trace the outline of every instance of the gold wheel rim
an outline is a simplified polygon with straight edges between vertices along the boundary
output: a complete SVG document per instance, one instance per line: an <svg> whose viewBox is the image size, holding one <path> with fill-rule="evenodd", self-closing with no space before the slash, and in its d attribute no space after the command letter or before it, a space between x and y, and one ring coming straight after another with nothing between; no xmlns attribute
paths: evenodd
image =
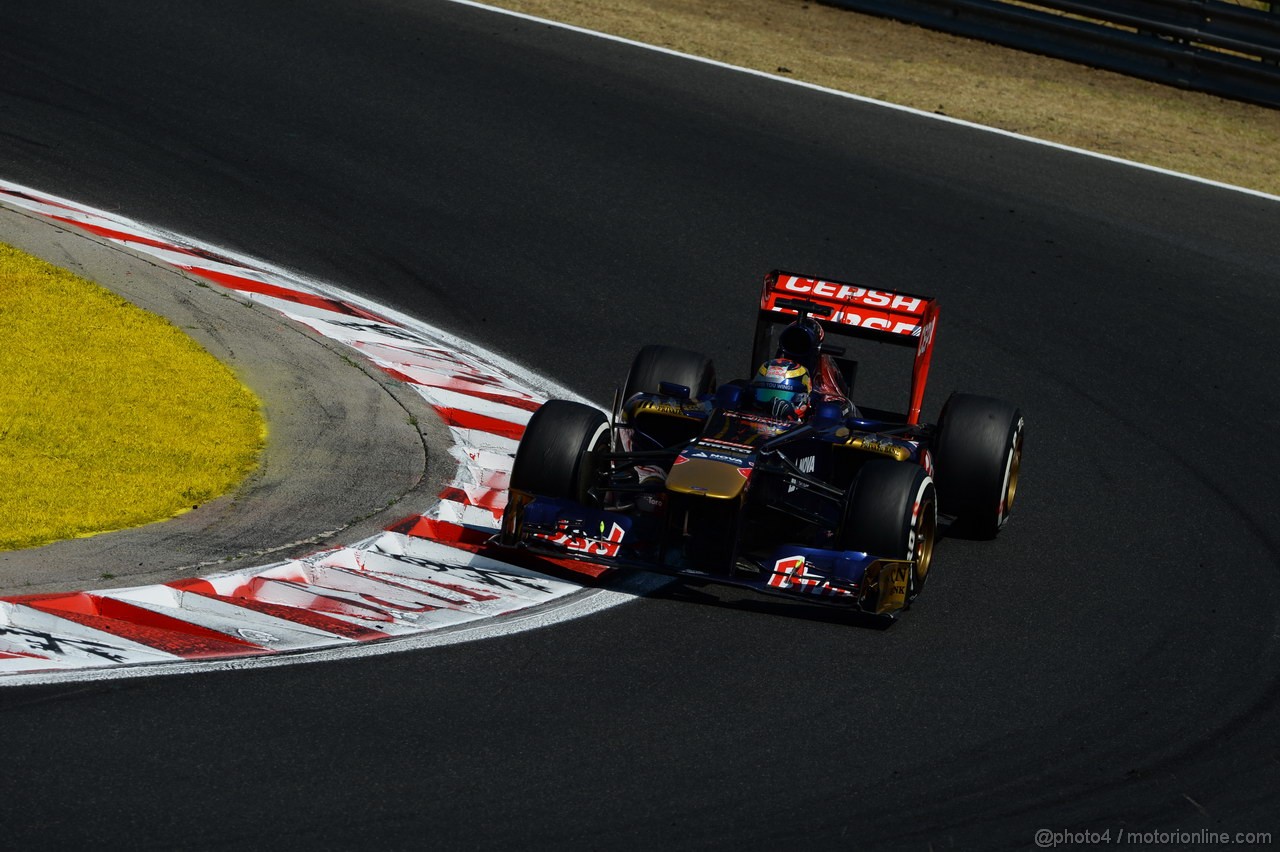
<svg viewBox="0 0 1280 852"><path fill-rule="evenodd" d="M913 558L916 564L915 572L917 590L924 583L931 565L936 535L936 514L933 499L922 502L918 524Z"/></svg>
<svg viewBox="0 0 1280 852"><path fill-rule="evenodd" d="M1019 431L1013 448L1009 471L1008 484L1006 491L1004 515L1008 515L1013 505L1016 494L1019 476L1022 451L1023 434Z"/></svg>

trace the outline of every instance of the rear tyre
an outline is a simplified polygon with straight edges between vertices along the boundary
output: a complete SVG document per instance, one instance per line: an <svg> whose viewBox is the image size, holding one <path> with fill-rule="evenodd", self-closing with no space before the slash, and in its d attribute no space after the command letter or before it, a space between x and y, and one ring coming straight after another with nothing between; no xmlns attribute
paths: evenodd
<svg viewBox="0 0 1280 852"><path fill-rule="evenodd" d="M694 398L713 392L717 386L713 362L703 354L681 348L659 345L649 345L642 348L634 359L623 390L622 401L626 401L637 393L660 394L660 383L665 381L686 386Z"/></svg>
<svg viewBox="0 0 1280 852"><path fill-rule="evenodd" d="M882 460L873 460L864 464L850 487L843 524L838 537L838 544L841 549L863 551L874 556L915 562L908 581L907 606L919 594L927 580L932 561L937 527L937 497L933 480L922 468L914 464Z"/></svg>
<svg viewBox="0 0 1280 852"><path fill-rule="evenodd" d="M934 450L935 472L941 511L955 517L958 531L976 538L993 539L1007 521L1015 499L1019 477L1023 443L1024 420L1019 410L1009 403L989 397L958 393L953 393L944 406L939 419L938 436Z"/></svg>
<svg viewBox="0 0 1280 852"><path fill-rule="evenodd" d="M594 468L587 454L593 450L606 449L609 444L608 422L604 414L593 407L572 401L550 400L538 409L529 420L517 450L510 479L510 488L536 495L588 504L590 500L588 490L593 483Z"/></svg>

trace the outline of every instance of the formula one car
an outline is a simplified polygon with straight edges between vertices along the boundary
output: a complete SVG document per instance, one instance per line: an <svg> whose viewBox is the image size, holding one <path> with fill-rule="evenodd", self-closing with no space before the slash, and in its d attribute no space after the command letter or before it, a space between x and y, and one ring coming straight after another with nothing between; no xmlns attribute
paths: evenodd
<svg viewBox="0 0 1280 852"><path fill-rule="evenodd" d="M713 364L701 354L681 348L647 345L637 356L608 416L591 406L564 400L550 400L531 417L517 450L498 544L542 555L670 574L842 606L890 620L912 603L929 577L941 512L972 536L992 538L1005 526L1016 495L1023 442L1024 420L1015 406L989 397L952 393L934 426L919 421L938 320L936 299L776 271L767 274L761 294L753 352L756 376L717 386ZM851 398L859 363L834 339L905 346L915 351L906 413L858 407Z"/></svg>

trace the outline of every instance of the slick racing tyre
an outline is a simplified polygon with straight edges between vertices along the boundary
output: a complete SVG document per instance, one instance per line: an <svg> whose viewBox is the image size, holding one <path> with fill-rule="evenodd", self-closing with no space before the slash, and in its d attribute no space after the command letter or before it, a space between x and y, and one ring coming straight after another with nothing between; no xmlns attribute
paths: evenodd
<svg viewBox="0 0 1280 852"><path fill-rule="evenodd" d="M953 392L944 406L939 419L937 440L934 450L935 474L941 510L957 519L958 531L977 538L993 539L1007 521L1016 496L1023 445L1024 420L1016 406L994 398Z"/></svg>
<svg viewBox="0 0 1280 852"><path fill-rule="evenodd" d="M572 401L550 400L538 409L529 420L517 450L510 478L510 488L535 495L590 504L588 490L593 483L594 469L587 454L590 450L607 449L609 445L608 423L605 415L593 407Z"/></svg>
<svg viewBox="0 0 1280 852"><path fill-rule="evenodd" d="M622 399L623 403L638 393L659 394L661 382L670 382L688 387L692 398L713 392L717 386L713 362L703 354L680 348L660 345L649 345L642 348L634 359L623 390Z"/></svg>
<svg viewBox="0 0 1280 852"><path fill-rule="evenodd" d="M911 560L915 563L908 581L907 606L920 593L928 576L932 561L937 527L937 500L934 482L923 469L915 464L885 460L873 460L865 463L850 486L843 523L838 537L838 544L841 549L862 551L871 555L890 559Z"/></svg>

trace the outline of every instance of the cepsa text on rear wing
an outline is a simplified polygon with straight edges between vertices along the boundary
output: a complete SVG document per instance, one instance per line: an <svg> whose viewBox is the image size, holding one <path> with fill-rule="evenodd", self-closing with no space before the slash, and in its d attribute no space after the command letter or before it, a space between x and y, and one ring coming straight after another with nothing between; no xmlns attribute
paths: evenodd
<svg viewBox="0 0 1280 852"><path fill-rule="evenodd" d="M802 300L829 310L815 316L829 333L848 335L898 345L915 347L908 415L908 423L918 424L932 352L939 309L934 297L897 291L868 289L858 285L775 270L765 275L759 310L772 321L782 320L786 315L797 315L799 311L785 303Z"/></svg>

